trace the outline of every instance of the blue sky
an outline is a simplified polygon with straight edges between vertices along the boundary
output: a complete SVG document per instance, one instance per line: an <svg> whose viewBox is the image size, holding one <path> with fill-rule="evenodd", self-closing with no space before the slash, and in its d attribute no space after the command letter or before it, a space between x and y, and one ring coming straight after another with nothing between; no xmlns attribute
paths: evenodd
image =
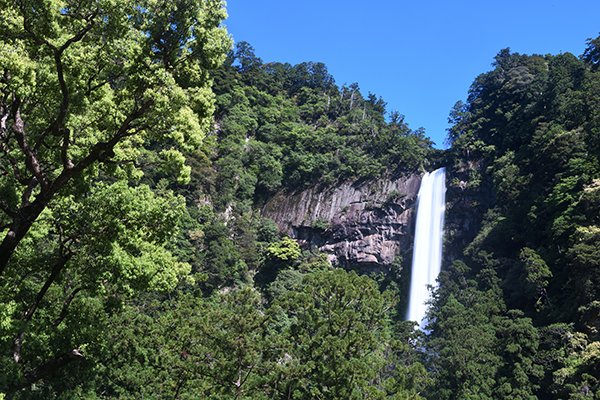
<svg viewBox="0 0 600 400"><path fill-rule="evenodd" d="M255 48L256 54L266 62L273 61L296 63L307 61L324 61L338 84L357 82L365 96L369 91L385 99L388 111L396 110L405 115L410 128L425 127L427 135L442 147L446 133L448 112L456 101L465 99L470 84L477 75L490 69L493 58L501 48L510 47L513 52L542 54L568 52L579 55L584 51L586 39L600 35L600 0L505 0L501 1L481 0L412 0L228 0L227 5L229 17L225 24L235 41L247 41Z"/></svg>

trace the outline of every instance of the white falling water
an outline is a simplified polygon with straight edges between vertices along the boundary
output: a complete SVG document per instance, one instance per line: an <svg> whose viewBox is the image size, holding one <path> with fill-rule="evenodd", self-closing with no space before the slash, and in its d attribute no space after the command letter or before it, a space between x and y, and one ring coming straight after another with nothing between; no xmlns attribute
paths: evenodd
<svg viewBox="0 0 600 400"><path fill-rule="evenodd" d="M442 245L445 205L445 168L440 168L423 176L418 195L417 206L417 214L412 264L409 304L407 315L407 320L418 322L423 330L427 322L424 318L427 310L427 302L430 296L429 286L434 287L441 267Z"/></svg>

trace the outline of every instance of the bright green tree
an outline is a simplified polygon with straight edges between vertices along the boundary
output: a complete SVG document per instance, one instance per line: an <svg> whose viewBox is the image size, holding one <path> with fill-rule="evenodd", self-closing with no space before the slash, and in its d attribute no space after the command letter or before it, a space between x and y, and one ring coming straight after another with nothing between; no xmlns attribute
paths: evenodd
<svg viewBox="0 0 600 400"><path fill-rule="evenodd" d="M151 168L182 183L190 178L183 153L196 149L212 126L214 99L211 89L211 73L223 60L231 41L220 24L225 15L222 1L177 0L168 4L152 0L20 1L1 1L0 6L0 271L2 377L0 386L19 396L52 398L62 384L51 377L96 361L91 349L102 344L107 322L119 314L121 305L144 292L158 293L171 291L190 273L190 266L176 257L175 245L185 212L183 199L161 186L154 189L140 183L143 172ZM75 373L63 381L74 385Z"/></svg>
<svg viewBox="0 0 600 400"><path fill-rule="evenodd" d="M211 125L213 106L209 72L223 61L229 40L220 23L225 16L222 1L179 0L165 4L152 0L22 1L18 2L3 0L0 4L0 122L0 158L3 171L0 186L5 194L0 205L1 215L0 274L6 269L13 254L34 223L54 198L70 192L75 182L89 181L102 170L116 176L135 175L132 161L139 158L145 146L159 141L165 149L158 155L168 165L183 167L177 151L196 147Z"/></svg>

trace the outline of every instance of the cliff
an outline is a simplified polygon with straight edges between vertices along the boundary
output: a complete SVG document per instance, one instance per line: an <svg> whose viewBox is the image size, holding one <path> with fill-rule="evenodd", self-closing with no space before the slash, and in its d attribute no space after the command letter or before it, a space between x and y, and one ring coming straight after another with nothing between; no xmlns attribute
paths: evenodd
<svg viewBox="0 0 600 400"><path fill-rule="evenodd" d="M316 247L328 254L331 262L336 265L354 268L368 268L372 270L387 270L399 255L412 247L413 220L417 195L421 179L420 175L399 176L359 182L345 182L334 187L320 187L316 186L294 193L280 192L268 201L262 211L262 215L275 221L281 231L296 239L305 247Z"/></svg>

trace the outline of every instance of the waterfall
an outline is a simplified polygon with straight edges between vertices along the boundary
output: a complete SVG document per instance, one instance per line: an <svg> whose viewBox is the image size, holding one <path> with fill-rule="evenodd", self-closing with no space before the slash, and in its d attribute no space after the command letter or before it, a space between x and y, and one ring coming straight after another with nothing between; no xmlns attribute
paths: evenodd
<svg viewBox="0 0 600 400"><path fill-rule="evenodd" d="M445 168L440 168L423 176L417 199L417 214L412 264L409 303L407 315L407 320L417 321L422 329L428 323L424 319L427 309L427 302L430 296L429 286L434 286L441 267L443 230L445 206Z"/></svg>

